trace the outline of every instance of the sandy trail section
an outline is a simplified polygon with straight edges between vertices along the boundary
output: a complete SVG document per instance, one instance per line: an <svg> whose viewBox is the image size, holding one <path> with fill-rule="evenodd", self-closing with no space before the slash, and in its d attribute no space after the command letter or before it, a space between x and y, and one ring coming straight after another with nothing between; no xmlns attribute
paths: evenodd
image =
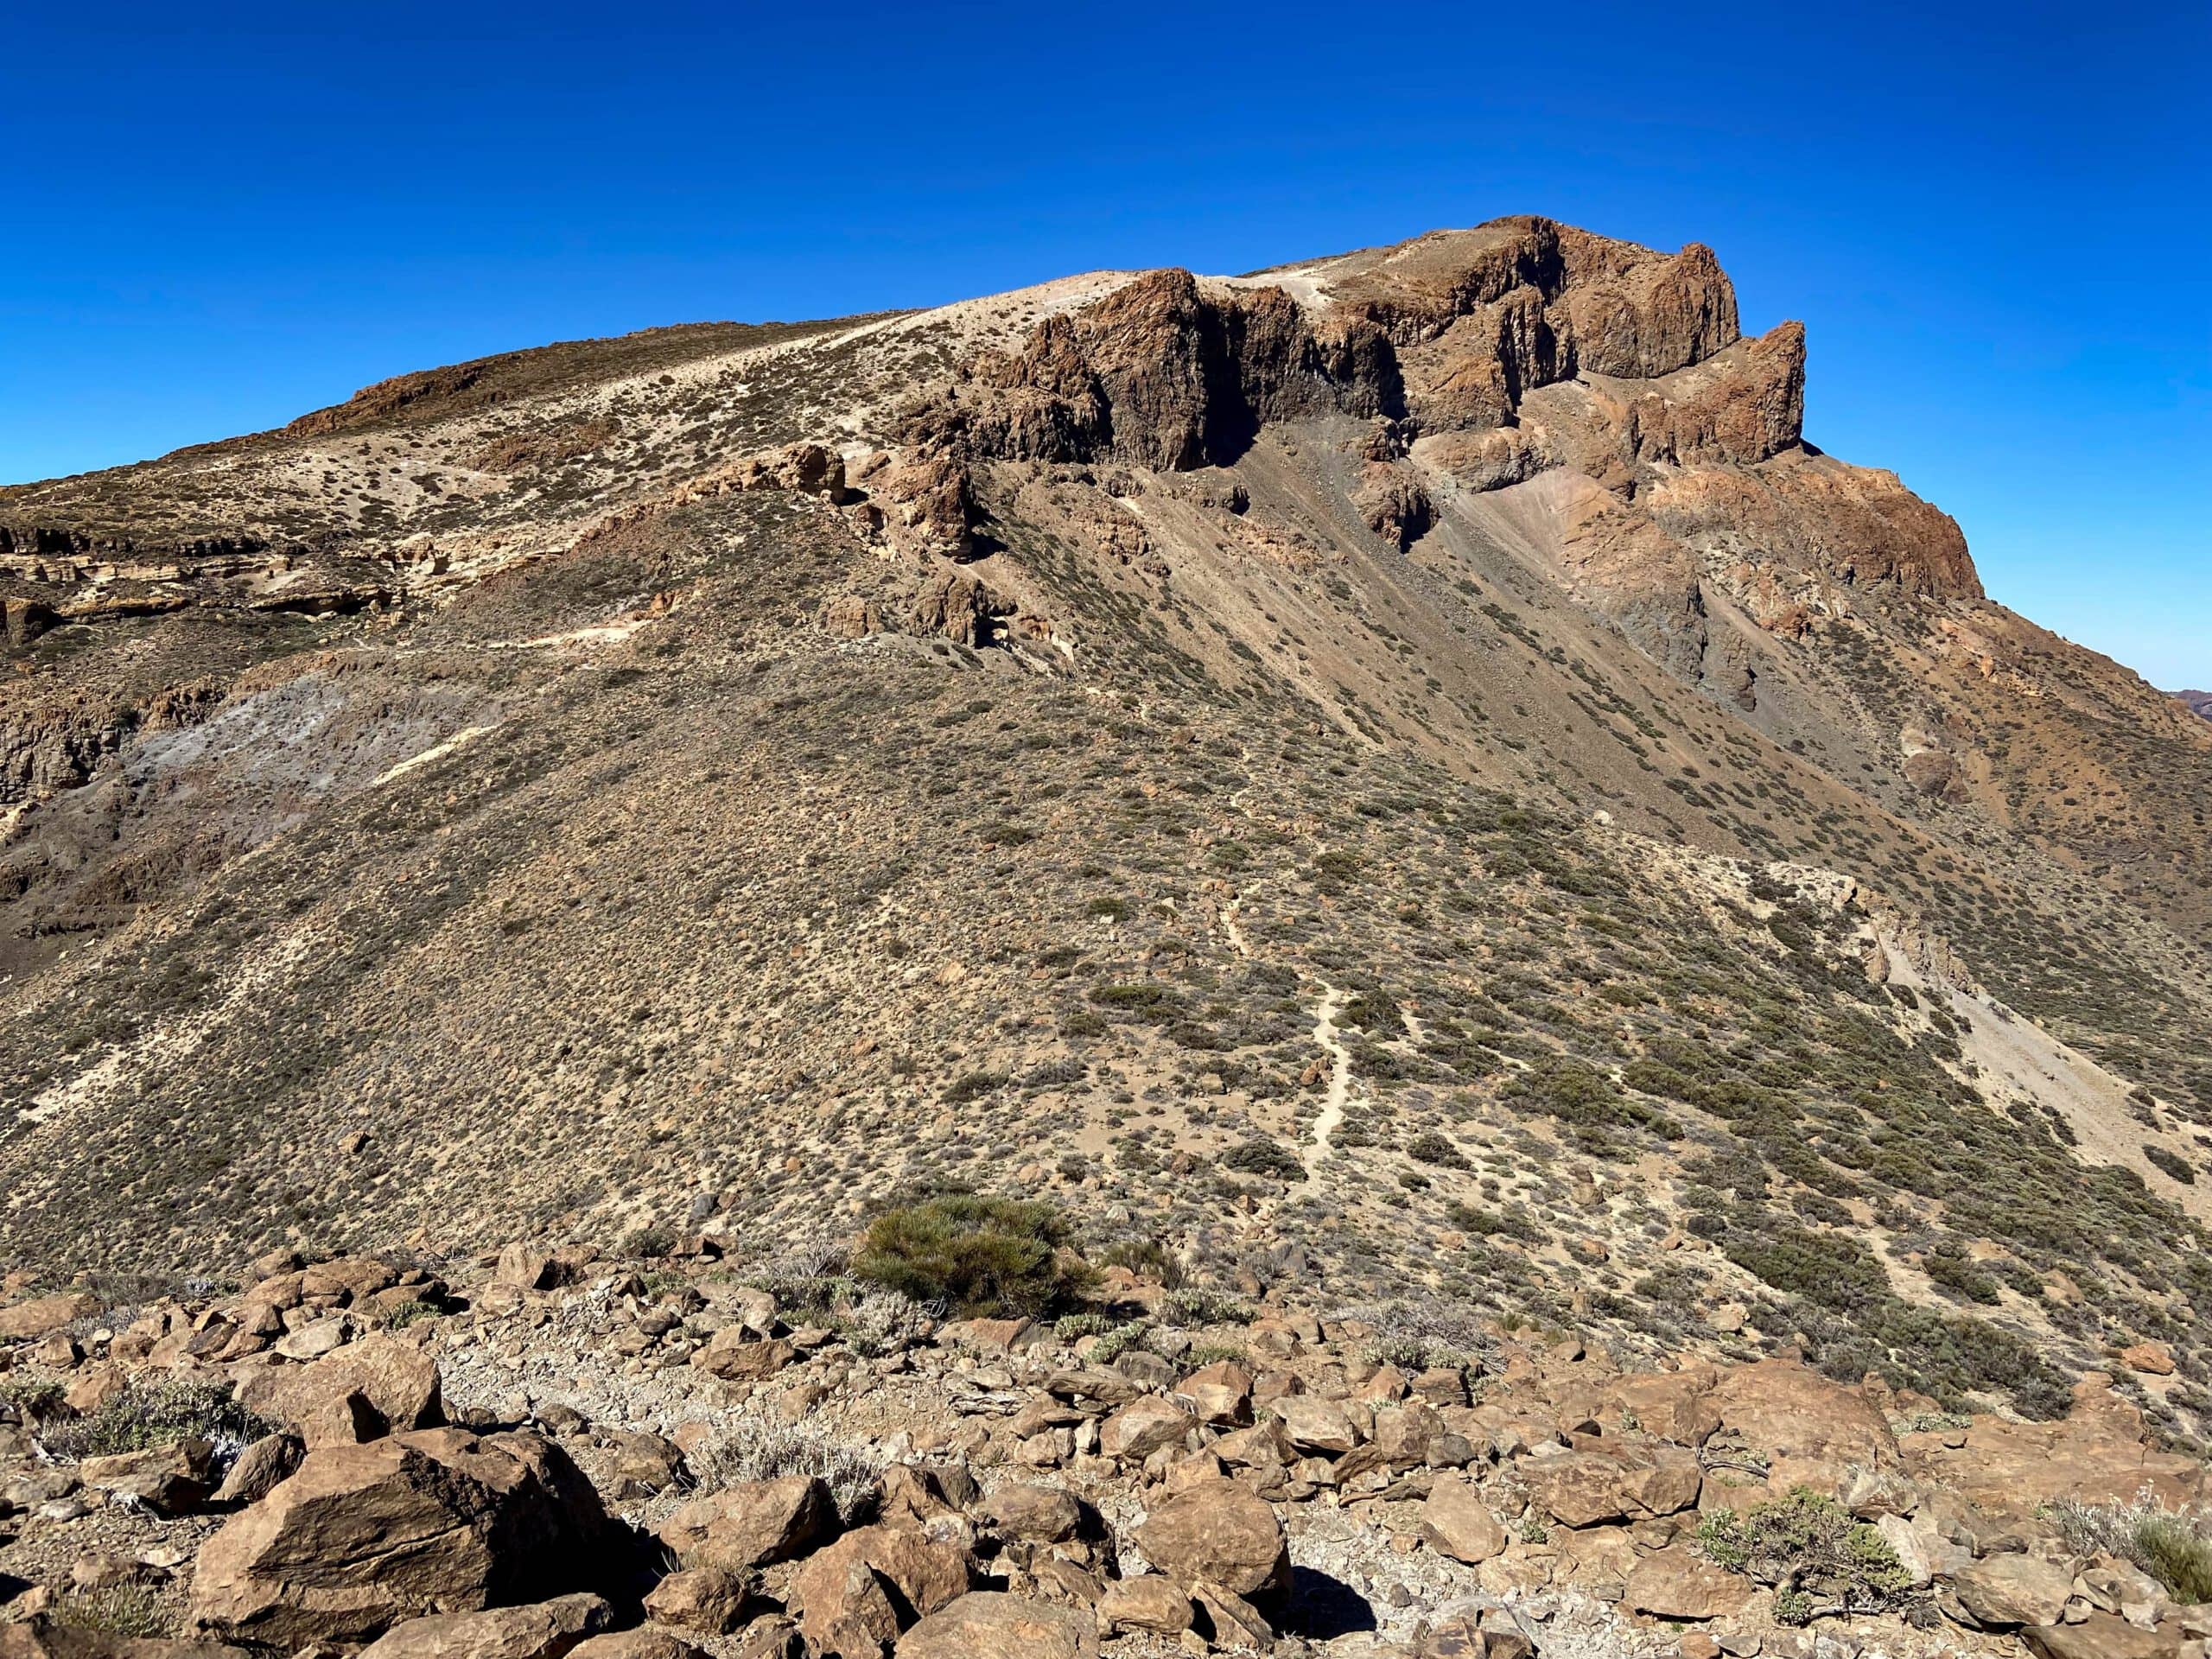
<svg viewBox="0 0 2212 1659"><path fill-rule="evenodd" d="M1347 1001L1344 992L1324 984L1313 1033L1313 1039L1331 1058L1331 1071L1324 1103L1315 1120L1309 1146L1302 1154L1309 1173L1332 1152L1332 1136L1342 1123L1351 1086L1351 1056L1338 1035L1336 1020Z"/></svg>

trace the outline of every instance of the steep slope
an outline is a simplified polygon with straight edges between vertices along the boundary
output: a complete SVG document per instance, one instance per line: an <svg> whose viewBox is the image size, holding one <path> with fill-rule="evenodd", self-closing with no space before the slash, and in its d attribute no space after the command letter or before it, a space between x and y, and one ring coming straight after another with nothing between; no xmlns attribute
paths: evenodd
<svg viewBox="0 0 2212 1659"><path fill-rule="evenodd" d="M1181 1238L1193 1273L1604 1320L1653 1346L1803 1344L1827 1366L2046 1410L2109 1345L2158 1337L2181 1363L2144 1403L2174 1433L2193 1432L2203 1366L2202 1188L2212 1120L2202 931L2212 730L2136 679L1987 602L1955 525L1889 474L1849 467L1802 443L1803 331L1741 338L1732 291L1708 250L1666 256L1533 219L1238 277L1104 272L931 312L766 329L678 329L402 378L276 433L0 494L13 658L4 721L3 1248L34 1262L162 1269L281 1240L448 1248L520 1232L709 1224L727 1241L837 1224L899 1185L949 1179L1055 1193L1100 1234Z"/></svg>

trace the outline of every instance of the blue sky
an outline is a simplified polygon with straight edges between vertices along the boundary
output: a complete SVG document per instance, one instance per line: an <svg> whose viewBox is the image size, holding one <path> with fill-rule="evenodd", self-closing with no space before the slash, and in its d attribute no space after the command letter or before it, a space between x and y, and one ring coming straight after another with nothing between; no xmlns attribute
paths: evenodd
<svg viewBox="0 0 2212 1659"><path fill-rule="evenodd" d="M696 318L782 319L934 302L1103 265L1241 270L1516 212L1539 212L1656 245L1710 242L1737 282L1747 328L1800 316L1810 330L1808 437L1845 459L1888 467L1960 518L1996 596L2169 686L2212 686L2212 236L2211 7L2189 5L1854 8L1391 5L848 5L223 6L17 6L0 18L0 194L10 234L0 272L0 482L90 469L279 422L387 374L517 346Z"/></svg>

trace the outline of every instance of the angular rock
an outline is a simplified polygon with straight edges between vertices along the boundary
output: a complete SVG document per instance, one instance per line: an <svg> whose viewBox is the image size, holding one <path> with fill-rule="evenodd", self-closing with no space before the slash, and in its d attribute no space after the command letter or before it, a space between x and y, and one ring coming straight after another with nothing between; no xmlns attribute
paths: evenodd
<svg viewBox="0 0 2212 1659"><path fill-rule="evenodd" d="M740 1628L747 1596L747 1581L741 1576L720 1567L682 1568L664 1577L645 1598L644 1609L652 1618L664 1625L712 1635L728 1634Z"/></svg>
<svg viewBox="0 0 2212 1659"><path fill-rule="evenodd" d="M897 1643L896 1659L1097 1659L1098 1643L1094 1618L1086 1611L1027 1600L1003 1592L981 1592L966 1595L914 1625Z"/></svg>
<svg viewBox="0 0 2212 1659"><path fill-rule="evenodd" d="M785 1338L760 1338L751 1336L741 1325L731 1325L716 1332L706 1345L691 1352L690 1363L725 1382L758 1382L783 1370L797 1360L798 1350Z"/></svg>
<svg viewBox="0 0 2212 1659"><path fill-rule="evenodd" d="M1179 1391L1202 1421L1225 1426L1248 1424L1251 1420L1251 1401L1254 1382L1249 1371L1230 1361L1219 1361L1201 1368L1185 1379Z"/></svg>
<svg viewBox="0 0 2212 1659"><path fill-rule="evenodd" d="M205 1505L213 1490L213 1447L205 1440L188 1439L139 1452L85 1459L79 1473L86 1486L141 1505L159 1516L174 1516L192 1513Z"/></svg>
<svg viewBox="0 0 2212 1659"><path fill-rule="evenodd" d="M1009 1484L992 1492L982 1503L982 1513L1006 1536L1037 1542L1061 1542L1076 1536L1084 1521L1084 1504L1075 1495L1060 1488L1024 1484Z"/></svg>
<svg viewBox="0 0 2212 1659"><path fill-rule="evenodd" d="M1165 1447L1180 1445L1196 1421L1189 1411L1167 1398L1147 1395L1130 1402L1108 1418L1100 1427L1100 1450L1103 1455L1138 1462Z"/></svg>
<svg viewBox="0 0 2212 1659"><path fill-rule="evenodd" d="M35 1299L0 1308L0 1341L33 1340L51 1335L79 1319L99 1312L99 1302L92 1296L79 1292Z"/></svg>
<svg viewBox="0 0 2212 1659"><path fill-rule="evenodd" d="M1669 1618L1700 1620L1728 1617L1743 1611L1757 1590L1750 1579L1727 1571L1688 1548L1675 1544L1641 1558L1627 1576L1624 1600L1631 1610Z"/></svg>
<svg viewBox="0 0 2212 1659"><path fill-rule="evenodd" d="M1107 1585L1096 1606L1101 1629L1109 1634L1141 1630L1172 1636L1192 1627L1193 1608L1190 1598L1159 1573L1117 1580Z"/></svg>
<svg viewBox="0 0 2212 1659"><path fill-rule="evenodd" d="M280 1431L251 1442L243 1450L213 1497L217 1503L255 1503L296 1472L305 1455L305 1446L297 1435Z"/></svg>
<svg viewBox="0 0 2212 1659"><path fill-rule="evenodd" d="M1547 1458L1522 1459L1517 1465L1538 1505L1560 1523L1573 1528L1676 1513L1696 1503L1703 1477L1694 1454L1676 1446L1626 1446L1614 1450L1575 1451Z"/></svg>
<svg viewBox="0 0 2212 1659"><path fill-rule="evenodd" d="M503 1434L480 1439L458 1430L438 1428L311 1451L296 1475L226 1524L200 1551L190 1609L198 1628L270 1645L372 1639L402 1617L472 1611L591 1583L599 1567L607 1522L594 1492L557 1446L531 1434Z"/></svg>
<svg viewBox="0 0 2212 1659"><path fill-rule="evenodd" d="M1337 1403L1306 1395L1288 1395L1271 1402L1268 1409L1280 1421L1293 1447L1299 1452L1325 1456L1338 1456L1351 1452L1361 1440L1347 1413Z"/></svg>
<svg viewBox="0 0 2212 1659"><path fill-rule="evenodd" d="M1420 1535L1431 1548L1462 1563L1478 1564L1503 1551L1508 1541L1504 1529L1471 1484L1457 1477L1440 1477L1435 1481L1420 1511Z"/></svg>
<svg viewBox="0 0 2212 1659"><path fill-rule="evenodd" d="M1272 1649L1276 1636L1268 1620L1250 1603L1216 1584L1203 1581L1192 1588L1194 1623L1214 1649L1263 1652Z"/></svg>
<svg viewBox="0 0 2212 1659"><path fill-rule="evenodd" d="M254 1362L255 1369L245 1371L238 1388L239 1402L264 1419L298 1432L309 1447L372 1440L385 1434L439 1427L444 1421L441 1380L435 1360L403 1338L375 1332L307 1365Z"/></svg>
<svg viewBox="0 0 2212 1659"><path fill-rule="evenodd" d="M2064 1567L2024 1554L1992 1555L1955 1570L1950 1582L1961 1605L1984 1626L2004 1629L2056 1624L2072 1593L2074 1574Z"/></svg>
<svg viewBox="0 0 2212 1659"><path fill-rule="evenodd" d="M1278 1587L1287 1580L1288 1557L1281 1524L1272 1507L1244 1487L1226 1479L1205 1480L1158 1503L1133 1535L1145 1558L1180 1587L1189 1590L1201 1582L1211 1582L1243 1597Z"/></svg>
<svg viewBox="0 0 2212 1659"><path fill-rule="evenodd" d="M804 1560L791 1579L788 1599L799 1613L802 1631L818 1654L838 1654L841 1659L872 1659L906 1626L939 1610L966 1593L974 1571L974 1561L965 1545L951 1538L933 1538L914 1528L874 1526L851 1532Z"/></svg>
<svg viewBox="0 0 2212 1659"><path fill-rule="evenodd" d="M2018 1634L2035 1659L2177 1659L2186 1649L2177 1637L2166 1631L2146 1630L2107 1613L2091 1611L2078 1624L2059 1624L2026 1628Z"/></svg>
<svg viewBox="0 0 2212 1659"><path fill-rule="evenodd" d="M817 1478L796 1476L735 1484L677 1509L658 1534L685 1566L714 1566L740 1574L777 1562L796 1559L828 1540L837 1529L835 1507L826 1486Z"/></svg>
<svg viewBox="0 0 2212 1659"><path fill-rule="evenodd" d="M799 1614L799 1628L810 1654L819 1659L880 1659L899 1636L901 1622L886 1585L857 1553L834 1546L810 1558L793 1578L791 1598Z"/></svg>
<svg viewBox="0 0 2212 1659"><path fill-rule="evenodd" d="M362 1659L563 1659L586 1639L606 1630L613 1619L608 1605L595 1594L573 1593L537 1604L416 1618L396 1625L362 1651Z"/></svg>

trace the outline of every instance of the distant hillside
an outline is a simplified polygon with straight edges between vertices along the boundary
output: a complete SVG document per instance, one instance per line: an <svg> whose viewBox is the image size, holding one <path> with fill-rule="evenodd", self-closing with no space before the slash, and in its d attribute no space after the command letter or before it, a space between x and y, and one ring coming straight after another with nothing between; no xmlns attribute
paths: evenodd
<svg viewBox="0 0 2212 1659"><path fill-rule="evenodd" d="M2212 728L2133 675L1988 601L1956 524L1899 480L1804 444L1805 330L1742 335L1732 288L1708 249L1661 253L1533 218L1232 277L1104 271L925 312L767 327L704 325L400 376L275 432L0 494L9 672L0 691L0 1251L10 1262L197 1274L272 1246L472 1249L530 1235L607 1243L657 1229L779 1243L841 1231L893 1191L950 1183L1052 1198L1092 1250L1174 1249L1178 1275L1327 1307L1424 1302L1603 1327L1649 1352L1802 1351L1828 1371L2043 1413L2122 1344L2167 1343L2183 1381L2145 1404L2161 1431L2190 1440L2212 1363Z"/></svg>

